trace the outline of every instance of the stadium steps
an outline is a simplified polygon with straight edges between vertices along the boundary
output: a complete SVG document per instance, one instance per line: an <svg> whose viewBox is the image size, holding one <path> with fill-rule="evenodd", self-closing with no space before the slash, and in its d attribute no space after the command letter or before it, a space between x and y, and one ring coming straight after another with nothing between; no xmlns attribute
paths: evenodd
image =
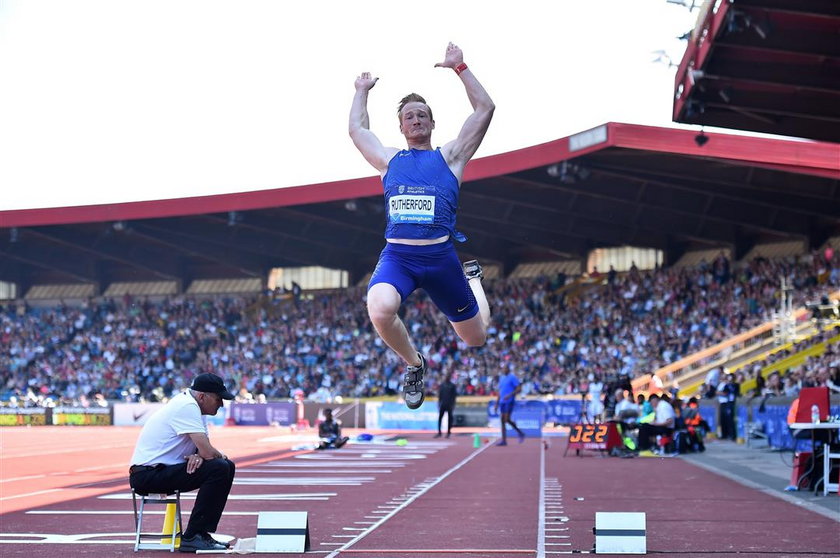
<svg viewBox="0 0 840 558"><path fill-rule="evenodd" d="M632 380L633 390L642 392L659 391L659 384L664 388L673 386L675 381L680 388L680 393L690 393L691 387L695 390L703 382L706 372L715 366L728 366L734 357L747 355L747 359L756 357L760 352L760 346L769 338L772 343L775 321L769 321L746 332L734 336L722 342L692 354L660 368L653 373L644 375ZM805 316L810 312L804 306L793 312L796 325L805 324L803 335L808 336L807 327L815 327ZM829 295L830 300L840 300L840 290ZM799 328L795 335L799 335Z"/></svg>

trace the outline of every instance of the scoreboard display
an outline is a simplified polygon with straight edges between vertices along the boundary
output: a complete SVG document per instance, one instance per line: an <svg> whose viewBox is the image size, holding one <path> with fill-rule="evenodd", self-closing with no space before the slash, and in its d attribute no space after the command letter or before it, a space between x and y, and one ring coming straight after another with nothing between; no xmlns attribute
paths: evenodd
<svg viewBox="0 0 840 558"><path fill-rule="evenodd" d="M570 429L568 445L566 451L571 449L580 450L608 451L616 447L622 447L623 443L616 424L612 422L594 424L588 423L579 423L571 425Z"/></svg>

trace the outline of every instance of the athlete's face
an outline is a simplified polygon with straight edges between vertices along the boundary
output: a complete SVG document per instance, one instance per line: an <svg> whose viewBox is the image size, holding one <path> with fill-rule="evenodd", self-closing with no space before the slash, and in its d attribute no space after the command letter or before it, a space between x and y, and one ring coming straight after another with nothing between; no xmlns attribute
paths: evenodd
<svg viewBox="0 0 840 558"><path fill-rule="evenodd" d="M430 136L434 126L434 122L431 118L428 106L420 102L410 102L405 105L402 110L400 116L400 130L407 139L413 139Z"/></svg>

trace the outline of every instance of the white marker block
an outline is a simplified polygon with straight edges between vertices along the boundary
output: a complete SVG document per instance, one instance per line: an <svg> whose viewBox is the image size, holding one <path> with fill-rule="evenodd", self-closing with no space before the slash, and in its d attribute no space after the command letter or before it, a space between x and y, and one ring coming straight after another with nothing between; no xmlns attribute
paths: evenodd
<svg viewBox="0 0 840 558"><path fill-rule="evenodd" d="M595 554L646 554L646 520L645 513L629 512L596 512L595 525Z"/></svg>
<svg viewBox="0 0 840 558"><path fill-rule="evenodd" d="M308 512L259 512L255 552L278 553L302 553L309 550L310 543L308 523Z"/></svg>

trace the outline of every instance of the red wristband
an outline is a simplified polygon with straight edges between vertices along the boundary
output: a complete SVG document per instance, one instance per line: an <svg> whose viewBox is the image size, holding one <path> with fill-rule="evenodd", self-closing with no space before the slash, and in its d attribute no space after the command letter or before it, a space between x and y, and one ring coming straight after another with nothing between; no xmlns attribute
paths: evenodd
<svg viewBox="0 0 840 558"><path fill-rule="evenodd" d="M464 63L462 62L455 67L454 70L457 75L460 75L463 71L467 69L469 67Z"/></svg>

